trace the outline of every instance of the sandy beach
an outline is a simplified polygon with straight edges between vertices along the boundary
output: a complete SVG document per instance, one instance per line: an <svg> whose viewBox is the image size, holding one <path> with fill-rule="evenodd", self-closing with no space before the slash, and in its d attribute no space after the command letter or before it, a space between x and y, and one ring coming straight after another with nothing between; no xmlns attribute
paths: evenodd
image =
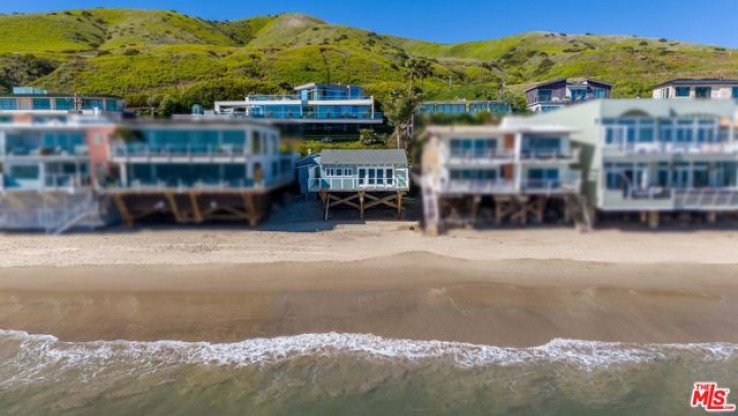
<svg viewBox="0 0 738 416"><path fill-rule="evenodd" d="M59 236L4 234L0 238L0 328L52 335L71 341L129 339L231 342L249 338L329 332L374 334L390 338L429 339L509 346L538 346L555 338L650 343L738 342L738 281L738 237L734 231L708 231L652 233L607 230L584 235L568 229L541 229L477 232L462 230L443 237L426 237L406 223L371 223L318 232L243 231L231 229L154 229L102 234L82 234Z"/></svg>

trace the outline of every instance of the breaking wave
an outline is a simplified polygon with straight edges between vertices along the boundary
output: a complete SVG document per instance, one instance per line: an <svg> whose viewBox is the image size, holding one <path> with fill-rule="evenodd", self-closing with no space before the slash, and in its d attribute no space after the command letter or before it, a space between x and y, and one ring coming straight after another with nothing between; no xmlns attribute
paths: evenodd
<svg viewBox="0 0 738 416"><path fill-rule="evenodd" d="M383 360L401 360L412 363L427 360L443 360L462 368L558 363L585 369L605 368L618 364L637 363L685 358L706 362L732 359L738 357L738 344L720 343L685 344L637 344L555 339L542 346L526 348L511 348L454 342L387 339L375 335L327 333L252 339L234 343L223 343L164 341L149 342L127 341L64 342L51 335L33 335L22 331L0 330L0 388L47 379L49 375L71 370L77 373L80 381L89 381L102 372L131 373L153 372L163 368L185 365L225 366L236 367L269 365L296 358L329 358L341 356Z"/></svg>

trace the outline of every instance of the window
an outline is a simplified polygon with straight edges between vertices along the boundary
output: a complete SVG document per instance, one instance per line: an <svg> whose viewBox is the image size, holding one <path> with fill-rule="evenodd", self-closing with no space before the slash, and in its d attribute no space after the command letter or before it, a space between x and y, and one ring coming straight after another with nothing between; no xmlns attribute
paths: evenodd
<svg viewBox="0 0 738 416"><path fill-rule="evenodd" d="M698 98L702 99L711 98L711 88L709 87L696 87L695 92L695 97Z"/></svg>
<svg viewBox="0 0 738 416"><path fill-rule="evenodd" d="M103 110L104 108L104 101L101 99L83 99L82 102L82 109L85 110L90 110L94 109Z"/></svg>
<svg viewBox="0 0 738 416"><path fill-rule="evenodd" d="M13 178L18 179L39 179L39 167L36 165L14 165L10 167L10 174Z"/></svg>
<svg viewBox="0 0 738 416"><path fill-rule="evenodd" d="M691 88L689 87L676 87L675 89L676 97L688 97L690 96Z"/></svg>
<svg viewBox="0 0 738 416"><path fill-rule="evenodd" d="M529 187L534 188L539 188L554 187L558 186L559 174L559 169L552 169L531 169L528 171Z"/></svg>
<svg viewBox="0 0 738 416"><path fill-rule="evenodd" d="M552 90L544 89L538 91L538 96L539 102L548 102L552 100Z"/></svg>
<svg viewBox="0 0 738 416"><path fill-rule="evenodd" d="M738 98L738 87L732 87L732 97L734 98Z"/></svg>
<svg viewBox="0 0 738 416"><path fill-rule="evenodd" d="M571 92L571 100L574 102L579 102L586 101L587 99L587 90L585 89L572 89Z"/></svg>
<svg viewBox="0 0 738 416"><path fill-rule="evenodd" d="M33 98L32 101L32 108L35 110L50 110L51 108L51 102L49 98Z"/></svg>
<svg viewBox="0 0 738 416"><path fill-rule="evenodd" d="M0 110L17 110L17 100L13 98L0 98Z"/></svg>
<svg viewBox="0 0 738 416"><path fill-rule="evenodd" d="M118 105L117 100L113 99L107 99L106 102L106 106L107 106L106 110L109 111L118 111Z"/></svg>
<svg viewBox="0 0 738 416"><path fill-rule="evenodd" d="M261 154L261 136L259 131L253 131L252 136L252 154Z"/></svg>
<svg viewBox="0 0 738 416"><path fill-rule="evenodd" d="M56 98L55 101L55 109L58 110L63 110L65 111L74 110L74 99L72 98Z"/></svg>
<svg viewBox="0 0 738 416"><path fill-rule="evenodd" d="M597 99L603 99L608 98L607 95L607 90L599 88L594 90L594 97Z"/></svg>

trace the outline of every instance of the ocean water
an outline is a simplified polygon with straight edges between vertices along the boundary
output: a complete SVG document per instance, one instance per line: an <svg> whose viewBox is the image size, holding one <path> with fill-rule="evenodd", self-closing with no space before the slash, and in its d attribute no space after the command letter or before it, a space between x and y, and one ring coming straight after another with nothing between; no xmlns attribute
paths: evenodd
<svg viewBox="0 0 738 416"><path fill-rule="evenodd" d="M738 392L738 345L718 343L702 344L629 344L558 340L534 348L509 348L448 342L399 340L361 334L311 334L219 344L214 343L105 341L93 342L62 342L54 337L0 329L0 414L39 415L231 415L412 415L416 414L485 415L699 415L705 412L687 407L695 381L715 381Z"/></svg>

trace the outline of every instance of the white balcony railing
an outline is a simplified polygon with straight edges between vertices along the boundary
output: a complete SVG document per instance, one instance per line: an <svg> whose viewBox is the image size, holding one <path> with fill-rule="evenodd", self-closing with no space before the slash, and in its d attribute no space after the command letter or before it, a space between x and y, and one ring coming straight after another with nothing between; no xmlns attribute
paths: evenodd
<svg viewBox="0 0 738 416"><path fill-rule="evenodd" d="M492 150L452 150L450 153L449 158L452 163L491 163L503 161L509 161L514 159L515 155L514 151L506 150L500 151L490 149Z"/></svg>
<svg viewBox="0 0 738 416"><path fill-rule="evenodd" d="M453 179L444 184L442 188L442 193L459 194L553 194L578 193L581 187L581 180L577 178L552 180L543 179L539 180L535 179L531 179L522 181L518 184L511 180L501 179Z"/></svg>
<svg viewBox="0 0 738 416"><path fill-rule="evenodd" d="M403 177L387 178L349 178L321 178L309 179L308 184L308 188L310 192L325 191L358 191L362 190L369 191L383 191L406 190L409 188L409 180Z"/></svg>

